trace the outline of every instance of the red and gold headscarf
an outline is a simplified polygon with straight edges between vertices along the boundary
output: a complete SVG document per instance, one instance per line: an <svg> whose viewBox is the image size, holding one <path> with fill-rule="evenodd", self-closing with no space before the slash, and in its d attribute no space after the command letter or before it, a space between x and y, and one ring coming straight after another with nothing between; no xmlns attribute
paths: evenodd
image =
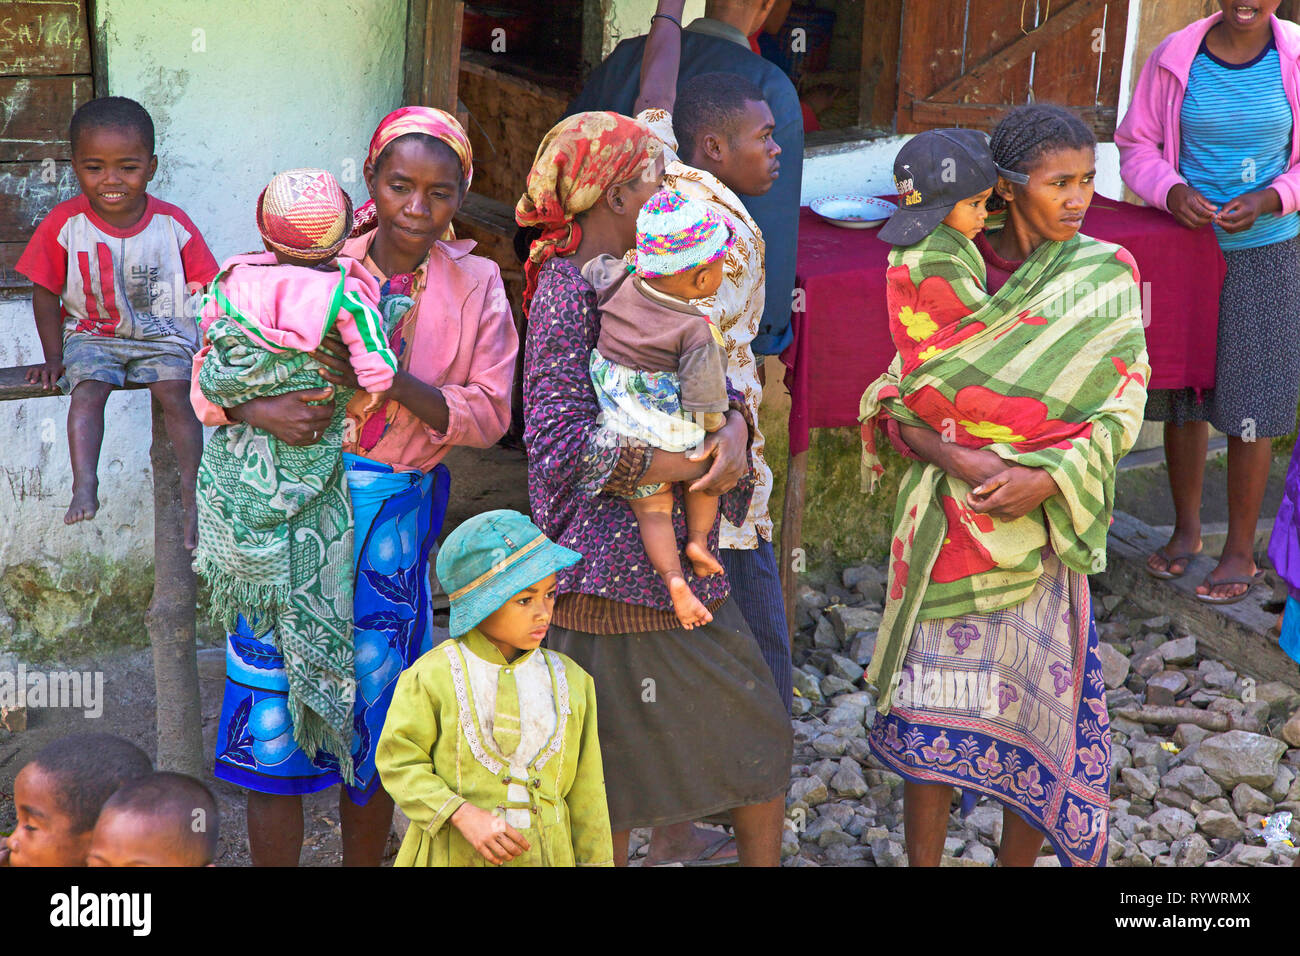
<svg viewBox="0 0 1300 956"><path fill-rule="evenodd" d="M463 173L463 191L468 191L472 178L472 149L466 133L454 116L439 109L420 106L405 106L391 112L379 123L370 141L366 162L374 164L387 146L399 137L413 133L426 134L446 143L459 158ZM369 200L356 211L352 236L358 236L377 227L377 217L373 200ZM454 238L450 225L444 239Z"/></svg>
<svg viewBox="0 0 1300 956"><path fill-rule="evenodd" d="M523 227L540 227L541 235L531 243L528 260L524 266L526 282L523 301L526 311L536 287L539 270L551 256L571 254L581 241L581 228L574 218L594 205L609 187L633 179L646 164L653 161L662 151L662 142L641 122L618 113L592 111L572 115L554 126L542 140L527 179L526 191L516 205L516 222Z"/></svg>

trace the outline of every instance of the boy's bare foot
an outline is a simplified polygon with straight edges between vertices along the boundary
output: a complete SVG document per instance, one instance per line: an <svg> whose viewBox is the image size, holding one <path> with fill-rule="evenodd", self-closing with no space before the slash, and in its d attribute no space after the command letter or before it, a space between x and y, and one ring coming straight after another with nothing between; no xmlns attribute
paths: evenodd
<svg viewBox="0 0 1300 956"><path fill-rule="evenodd" d="M695 575L701 578L724 573L724 568L709 550L706 545L693 540L688 540L684 550L687 558L692 565Z"/></svg>
<svg viewBox="0 0 1300 956"><path fill-rule="evenodd" d="M689 629L710 623L713 619L711 613L695 595L682 577L673 577L667 584L677 617L684 628Z"/></svg>
<svg viewBox="0 0 1300 956"><path fill-rule="evenodd" d="M94 519L99 507L99 502L97 496L97 489L82 490L74 487L73 498L64 518L65 523L70 525L82 521Z"/></svg>

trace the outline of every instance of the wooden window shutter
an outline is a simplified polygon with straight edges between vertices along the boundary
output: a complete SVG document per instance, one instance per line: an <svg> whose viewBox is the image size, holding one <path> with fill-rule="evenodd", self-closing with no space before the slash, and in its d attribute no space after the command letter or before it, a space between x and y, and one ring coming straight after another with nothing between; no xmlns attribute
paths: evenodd
<svg viewBox="0 0 1300 956"><path fill-rule="evenodd" d="M1092 126L1100 140L1113 139L1128 12L1127 0L913 0L903 0L898 132L915 132L938 127L965 126L991 130L1006 109L1028 102L1049 102L1073 108Z"/></svg>
<svg viewBox="0 0 1300 956"><path fill-rule="evenodd" d="M42 3L0 2L0 289L28 286L28 281L12 269L38 222L58 203L77 194L78 186L72 172L68 126L75 108L92 97L91 49L85 0L46 0Z"/></svg>

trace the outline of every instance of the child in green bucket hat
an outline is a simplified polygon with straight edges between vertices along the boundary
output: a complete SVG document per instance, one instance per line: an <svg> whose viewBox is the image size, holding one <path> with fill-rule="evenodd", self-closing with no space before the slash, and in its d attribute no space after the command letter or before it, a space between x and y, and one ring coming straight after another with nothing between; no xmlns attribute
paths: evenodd
<svg viewBox="0 0 1300 956"><path fill-rule="evenodd" d="M569 657L539 646L547 631L556 595L556 572L581 560L580 554L551 542L527 517L513 510L495 510L470 518L449 535L438 554L436 571L451 600L450 639L432 649L401 674L376 752L376 764L384 786L411 822L394 865L401 866L573 866L611 866L613 852L597 730L595 688L591 677Z"/></svg>

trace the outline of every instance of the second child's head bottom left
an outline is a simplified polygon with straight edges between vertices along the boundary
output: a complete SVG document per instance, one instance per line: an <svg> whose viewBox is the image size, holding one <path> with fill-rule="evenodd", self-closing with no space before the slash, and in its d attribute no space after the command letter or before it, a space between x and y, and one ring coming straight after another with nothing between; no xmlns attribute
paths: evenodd
<svg viewBox="0 0 1300 956"><path fill-rule="evenodd" d="M449 596L451 607L449 626L451 637L460 638L475 629L509 661L538 647L547 634L557 595L557 573L581 560L581 554L550 541L527 517L513 510L503 509L480 514L459 525L447 538L438 553L436 568L438 579Z"/></svg>

